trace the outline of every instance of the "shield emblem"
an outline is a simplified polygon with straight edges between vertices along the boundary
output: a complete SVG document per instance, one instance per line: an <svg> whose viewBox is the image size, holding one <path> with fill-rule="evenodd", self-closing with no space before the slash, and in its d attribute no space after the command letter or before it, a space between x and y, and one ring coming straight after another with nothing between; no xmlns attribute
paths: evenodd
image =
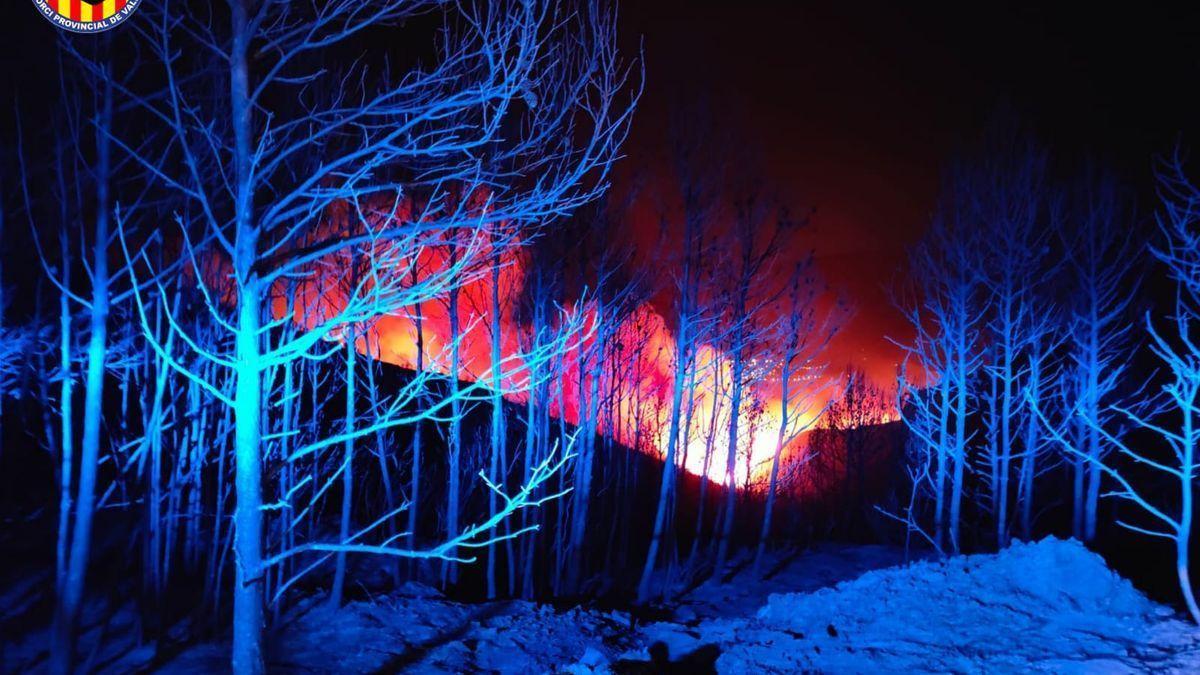
<svg viewBox="0 0 1200 675"><path fill-rule="evenodd" d="M34 0L34 4L45 17L60 27L73 32L94 32L106 30L115 26L129 17L142 0Z"/></svg>

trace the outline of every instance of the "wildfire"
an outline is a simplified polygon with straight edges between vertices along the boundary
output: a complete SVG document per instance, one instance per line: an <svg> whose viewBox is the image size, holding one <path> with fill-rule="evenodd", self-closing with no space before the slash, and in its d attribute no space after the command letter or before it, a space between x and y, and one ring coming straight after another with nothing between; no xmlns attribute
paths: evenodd
<svg viewBox="0 0 1200 675"><path fill-rule="evenodd" d="M647 302L619 320L612 342L619 347L606 350L606 363L599 369L613 399L600 406L598 429L622 444L664 458L667 453L672 386L677 360L674 338L662 316ZM703 344L698 351L692 401L685 401L682 438L675 460L684 469L724 485L727 481L731 359L715 347ZM452 375L448 353L452 338L449 309L445 301L435 299L403 314L381 317L371 330L371 340L360 343L360 350L386 362L414 369L419 364L447 376ZM748 393L741 407L734 479L739 486L766 474L777 443L781 404L771 385L761 384ZM485 276L464 286L459 304L460 362L458 379L475 382L492 370L491 280ZM585 355L596 347L593 335L564 359L566 371L552 389L551 414L575 425L581 422L580 410L591 385L592 374L578 371ZM515 317L513 298L519 293L525 276L516 261L507 261L501 282L505 297L501 304L500 352L505 362L513 362L520 353L521 340L528 330ZM525 393L508 395L513 402L525 402ZM418 320L424 350L418 359ZM520 369L519 362L509 367Z"/></svg>
<svg viewBox="0 0 1200 675"><path fill-rule="evenodd" d="M550 414L573 424L581 423L581 409L593 388L593 372L602 377L597 429L624 445L664 459L668 450L673 385L679 361L672 330L653 304L646 301L621 317L604 317L610 326L600 368L582 366L597 352L595 329L562 359L561 382L556 380L551 388ZM490 386L497 339L503 374L523 370L520 358L531 329L519 316L520 301L528 281L527 260L514 245L490 249L486 234L464 234L474 240L469 247L478 265L458 282L457 321L459 332L457 378ZM676 461L684 470L724 485L729 481L729 471L732 359L715 345L701 344L695 352L693 372L688 375ZM449 298L439 295L395 313L374 318L356 338L357 350L373 358L409 369L423 368L451 377L453 334ZM750 362L744 375L751 384L745 389L738 416L733 481L743 487L766 476L778 443L781 414L778 375L773 364ZM298 324L311 326L346 306L346 270L338 269L339 261L323 261L324 268L293 294L303 299L290 308L280 300L273 306L277 317L293 312ZM437 274L451 264L451 252L444 242L416 247L415 258L397 264L416 281ZM823 401L791 413L791 426L806 426ZM404 203L387 215L394 219L411 218L410 207ZM583 323L595 326L600 321L585 304ZM505 394L513 402L525 402L525 393ZM499 321L495 320L493 291L498 291ZM333 213L330 221L347 220L342 213Z"/></svg>

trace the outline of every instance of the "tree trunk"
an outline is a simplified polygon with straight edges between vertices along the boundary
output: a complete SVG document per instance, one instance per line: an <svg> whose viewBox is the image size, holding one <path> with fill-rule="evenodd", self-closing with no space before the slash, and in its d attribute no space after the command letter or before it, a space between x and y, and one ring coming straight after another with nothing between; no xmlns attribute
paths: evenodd
<svg viewBox="0 0 1200 675"><path fill-rule="evenodd" d="M459 399L460 391L459 374L460 366L460 349L461 331L459 317L459 283L457 278L451 281L448 300L449 325L451 341L451 355L449 379L451 402L451 417L449 425L447 472L446 531L447 538L454 538L458 532L458 526L460 491L460 468L462 421L462 405ZM458 579L458 567L453 561L445 561L443 565L443 584L456 584ZM452 231L448 264L453 268L458 263L457 231Z"/></svg>
<svg viewBox="0 0 1200 675"><path fill-rule="evenodd" d="M651 540L638 588L637 601L641 605L648 601L651 595L651 584L661 542L664 536L670 499L674 488L675 476L675 457L680 435L680 429L686 370L686 360L690 350L686 312L681 312L679 328L677 332L676 346L677 362L675 370L672 394L672 407L668 435L668 445L663 467L663 473Z"/></svg>
<svg viewBox="0 0 1200 675"><path fill-rule="evenodd" d="M236 182L235 209L234 273L239 287L235 347L234 435L235 481L234 539L235 562L232 668L237 675L257 675L263 672L263 587L261 575L263 524L262 505L261 426L263 406L260 342L262 290L252 268L258 261L258 233L253 221L253 193L250 169L253 160L249 74L247 59L250 37L246 0L233 0L231 4L232 44L229 52L232 124L235 137L234 157Z"/></svg>
<svg viewBox="0 0 1200 675"><path fill-rule="evenodd" d="M344 444L344 453L341 471L343 489L341 507L339 541L344 544L349 541L353 499L353 472L354 442L350 437L356 425L355 397L356 393L355 380L356 356L354 333L351 329L346 337L345 384L345 407L344 428L348 438ZM336 555L335 574L329 600L330 606L335 609L341 606L346 572L346 551L339 551Z"/></svg>
<svg viewBox="0 0 1200 675"><path fill-rule="evenodd" d="M111 125L112 105L112 88L106 85L97 136L96 194L97 198L96 226L92 262L92 289L85 383L83 432L81 443L78 491L65 575L54 618L50 664L51 673L66 673L70 671L74 660L76 629L83 597L90 549L95 500L95 490L100 453L103 394L107 348L107 323L109 312L109 273L107 249L109 241L109 162L110 142L108 134Z"/></svg>

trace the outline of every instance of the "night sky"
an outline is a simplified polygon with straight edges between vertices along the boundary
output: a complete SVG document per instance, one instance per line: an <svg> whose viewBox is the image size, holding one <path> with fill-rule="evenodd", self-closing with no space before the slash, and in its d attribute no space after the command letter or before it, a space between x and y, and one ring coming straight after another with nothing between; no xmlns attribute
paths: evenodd
<svg viewBox="0 0 1200 675"><path fill-rule="evenodd" d="M763 154L767 176L793 205L818 209L810 229L791 244L799 250L815 249L825 279L856 309L829 358L834 366L856 363L884 382L893 377L898 354L883 337L909 334L886 294L903 265L905 249L924 230L936 197L943 163L957 151L977 140L995 111L1007 108L1047 146L1058 169L1068 173L1087 157L1112 169L1137 191L1147 209L1152 196L1151 169L1154 155L1170 149L1179 137L1191 144L1200 136L1200 9L1141 6L1136 16L1093 4L1029 3L1024 7L979 7L975 2L935 7L904 3L737 2L657 0L623 4L624 38L632 51L644 39L648 86L627 151L634 164L659 161L673 100L700 91L711 99L717 124L735 129L734 136Z"/></svg>
<svg viewBox="0 0 1200 675"><path fill-rule="evenodd" d="M831 289L855 309L829 356L834 367L857 363L883 382L892 379L898 354L884 336L905 339L908 330L891 305L887 291L900 274L906 247L918 237L930 218L944 162L959 149L977 140L994 111L1004 107L1036 133L1065 173L1087 156L1116 171L1139 193L1145 214L1152 200L1152 156L1170 149L1179 137L1191 145L1200 137L1200 2L1186 7L1145 6L1135 15L1093 5L1031 3L1001 7L874 2L825 3L773 1L657 0L622 3L622 42L631 57L644 45L646 89L626 151L625 169L664 165L666 128L677 100L700 93L711 103L716 124L764 158L764 176L795 210L817 209L810 227L790 243L796 254L813 249ZM0 57L0 87L18 93L29 120L56 94L55 29L24 2L13 4L0 29L6 48ZM0 114L6 142L13 137L10 106ZM669 253L647 250L642 261ZM654 237L634 237L643 249Z"/></svg>

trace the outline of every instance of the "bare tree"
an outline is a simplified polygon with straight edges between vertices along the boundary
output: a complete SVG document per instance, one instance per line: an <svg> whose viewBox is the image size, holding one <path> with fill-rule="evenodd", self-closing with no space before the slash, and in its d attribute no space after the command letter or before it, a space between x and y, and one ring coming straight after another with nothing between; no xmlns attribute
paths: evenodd
<svg viewBox="0 0 1200 675"><path fill-rule="evenodd" d="M229 334L228 349L202 348L169 313L169 324L183 346L223 371L217 380L155 347L172 368L233 409L235 493L233 669L243 674L262 671L263 573L273 565L301 552L359 552L465 561L456 548L477 545L497 523L490 518L485 529L467 528L443 543L420 551L385 543L310 542L264 557L263 443L264 377L268 370L304 358L321 358L337 351L321 345L351 327L443 294L457 283L489 235L489 223L545 223L598 196L633 109L625 98L627 73L615 53L613 16L592 4L570 11L551 1L444 7L439 2L399 1L371 4L342 0L315 6L234 0L226 13L214 5L208 15L172 11L168 5L143 11L142 34L163 69L158 89L127 92L143 114L170 131L170 142L151 154L116 140L164 188L187 202L198 219L180 224L184 238L202 248L209 241L225 259L233 293L207 302L209 317ZM321 60L334 47L374 26L391 26L430 11L444 11L446 26L433 68L414 67L397 78L386 64L368 78L366 63L338 69ZM294 278L317 279L320 261L352 249L369 261L371 272L336 312L292 337L279 328L291 315L272 315L264 301L271 289ZM372 423L295 447L288 461L419 418L434 419L467 396L480 396L481 384L412 411L416 390L398 393ZM407 284L419 248L447 243L448 233L465 230L459 263ZM357 224L348 237L322 228L323 215L335 204L351 205ZM524 491L506 496L501 519L532 503ZM561 465L548 457L531 472L532 489ZM420 195L423 207L409 218L396 218L405 195ZM551 355L548 351L523 358L521 368ZM232 397L220 391L226 376L234 381ZM565 348L566 337L553 341L553 349Z"/></svg>
<svg viewBox="0 0 1200 675"><path fill-rule="evenodd" d="M949 548L956 552L960 549L961 512L972 433L967 425L975 404L972 389L972 377L983 356L978 344L983 314L979 306L980 287L977 242L967 233L970 226L969 187L960 179L922 244L914 251L913 270L918 288L904 310L917 336L912 344L901 345L906 354L899 381L899 411L906 427L929 447L934 469L934 488L936 503L934 541L941 548L948 530ZM927 390L932 385L936 395Z"/></svg>
<svg viewBox="0 0 1200 675"><path fill-rule="evenodd" d="M1200 613L1190 581L1189 556L1200 440L1200 420L1196 403L1200 394L1200 349L1191 337L1200 319L1200 211L1200 191L1186 176L1178 153L1158 173L1161 206L1157 219L1165 241L1151 252L1165 267L1177 289L1171 309L1162 327L1146 314L1146 329L1150 338L1150 350L1165 367L1159 394L1137 407L1110 402L1103 410L1104 417L1093 416L1084 397L1078 397L1068 415L1112 448L1112 453L1095 453L1093 448L1075 441L1091 434L1069 435L1038 411L1039 418L1053 439L1069 454L1080 458L1116 485L1110 495L1133 503L1151 524L1147 526L1119 519L1118 524L1135 532L1172 541L1175 548L1178 585L1193 620L1200 624ZM1107 416L1120 415L1126 422L1161 439L1170 450L1161 457L1148 450L1134 448L1109 430ZM1152 484L1145 484L1134 478L1133 467L1159 472L1178 484L1177 497L1165 499Z"/></svg>
<svg viewBox="0 0 1200 675"><path fill-rule="evenodd" d="M1073 456L1073 533L1083 541L1092 541L1096 534L1098 501L1103 474L1100 461L1113 449L1099 429L1120 437L1120 425L1113 423L1109 405L1122 405L1119 391L1127 366L1126 355L1136 348L1130 312L1139 281L1136 270L1142 250L1127 225L1128 209L1122 202L1119 187L1113 178L1090 170L1081 180L1078 188L1075 226L1066 230L1065 248L1070 288L1068 346L1072 368L1068 374L1079 413L1085 423L1072 425L1072 445L1085 450L1088 458Z"/></svg>
<svg viewBox="0 0 1200 675"><path fill-rule="evenodd" d="M1048 309L1040 304L1045 297L1037 292L1054 268L1046 262L1048 251L1048 201L1045 174L1046 156L1029 138L1010 133L991 140L988 157L977 170L981 175L972 186L975 218L983 233L980 244L989 313L984 338L990 349L984 368L994 390L988 396L990 414L985 425L988 442L987 463L991 513L994 520L996 546L1005 546L1009 540L1012 464L1019 455L1023 392L1025 385L1025 364L1030 343L1030 328Z"/></svg>
<svg viewBox="0 0 1200 675"><path fill-rule="evenodd" d="M676 489L676 475L680 446L686 442L684 423L688 375L695 357L698 335L705 320L700 310L699 285L703 256L704 230L717 207L717 190L721 180L720 167L712 162L708 120L704 111L694 113L692 126L678 128L672 141L673 163L678 178L682 207L681 216L683 233L679 251L680 268L674 282L677 290L674 332L673 377L666 442L657 446L665 448L663 472L651 539L638 587L637 601L642 604L651 598L651 585L662 545L671 523Z"/></svg>
<svg viewBox="0 0 1200 675"><path fill-rule="evenodd" d="M779 364L780 397L779 402L779 419L761 530L754 561L754 571L759 572L771 532L772 518L780 481L780 472L784 450L800 435L817 421L828 406L831 382L825 375L826 364L820 360L822 353L835 333L837 316L831 311L821 312L817 306L817 286L811 274L812 259L808 258L794 268L787 292L789 312L777 325L785 346Z"/></svg>

